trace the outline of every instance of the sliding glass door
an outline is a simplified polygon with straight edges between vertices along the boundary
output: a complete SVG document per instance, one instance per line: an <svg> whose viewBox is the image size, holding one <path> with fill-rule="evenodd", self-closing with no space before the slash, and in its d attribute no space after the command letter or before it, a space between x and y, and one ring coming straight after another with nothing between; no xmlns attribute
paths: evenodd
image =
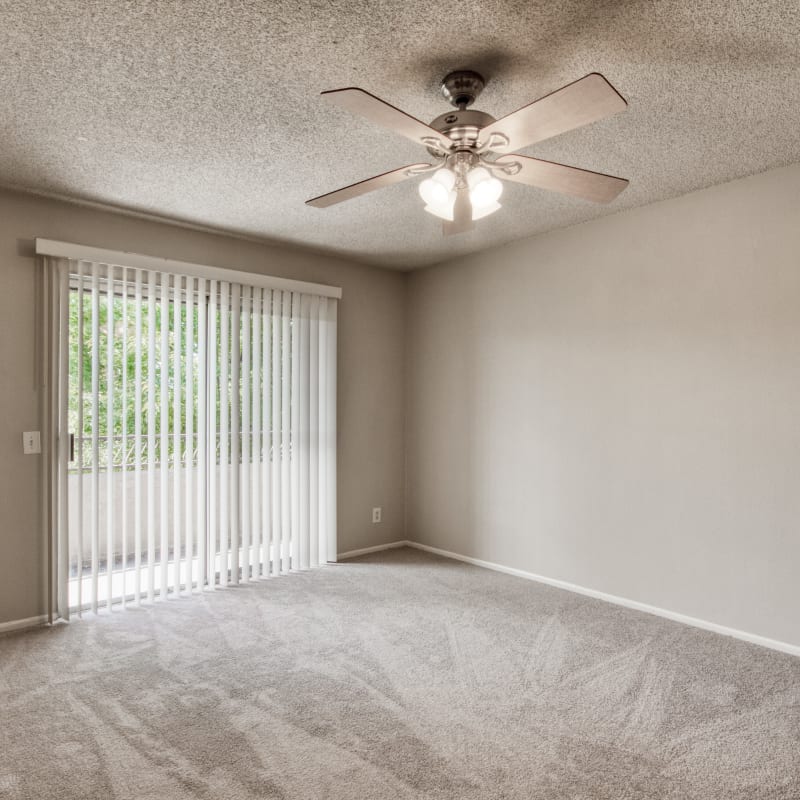
<svg viewBox="0 0 800 800"><path fill-rule="evenodd" d="M61 611L110 608L118 604L150 602L316 566L335 556L335 422L336 302L333 298L212 279L85 261L48 259L60 275L61 337L66 337L66 379L59 415L68 429L68 457L58 459L58 512L60 553Z"/></svg>

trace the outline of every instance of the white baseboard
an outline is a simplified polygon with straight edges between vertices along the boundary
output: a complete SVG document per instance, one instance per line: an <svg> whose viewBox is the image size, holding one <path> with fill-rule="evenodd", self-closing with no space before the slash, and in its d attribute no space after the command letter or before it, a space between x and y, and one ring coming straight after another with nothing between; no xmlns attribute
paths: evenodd
<svg viewBox="0 0 800 800"><path fill-rule="evenodd" d="M648 604L507 566L471 557L412 541L401 540L393 542L339 553L337 557L341 560L371 553L407 546L462 562L544 584L667 619L799 657L800 657L800 645L795 645L657 607ZM12 631L36 627L46 624L48 619L46 614L34 617L0 623L0 634Z"/></svg>
<svg viewBox="0 0 800 800"><path fill-rule="evenodd" d="M632 609L672 620L681 623L800 657L800 646L772 639L657 607L640 602L559 580L550 578L522 570L466 556L408 540L405 544L411 547L452 559L534 581Z"/></svg>
<svg viewBox="0 0 800 800"><path fill-rule="evenodd" d="M32 628L42 626L48 622L48 615L40 615L23 619L9 621L0 623L0 634L4 633Z"/></svg>
<svg viewBox="0 0 800 800"><path fill-rule="evenodd" d="M411 545L411 543L404 540L389 543L338 553L337 558L340 560L354 557L376 552L389 549L393 549Z"/></svg>

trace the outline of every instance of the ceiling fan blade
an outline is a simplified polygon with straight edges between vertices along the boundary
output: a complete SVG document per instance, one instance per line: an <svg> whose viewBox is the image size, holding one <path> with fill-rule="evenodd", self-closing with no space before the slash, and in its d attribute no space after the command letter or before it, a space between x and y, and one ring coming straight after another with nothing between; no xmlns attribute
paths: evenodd
<svg viewBox="0 0 800 800"><path fill-rule="evenodd" d="M622 111L627 107L627 103L608 81L598 73L592 73L496 121L481 131L481 141L489 144L489 150L500 153L508 153L536 143L570 130L580 127ZM492 133L497 144L491 144Z"/></svg>
<svg viewBox="0 0 800 800"><path fill-rule="evenodd" d="M453 143L449 138L415 118L362 89L352 87L322 92L321 96L336 105L406 137L424 146L435 146L448 152Z"/></svg>
<svg viewBox="0 0 800 800"><path fill-rule="evenodd" d="M514 154L494 161L498 166L513 161L521 165L520 171L512 175L499 172L498 176L504 179L563 193L600 203L608 203L619 195L627 186L629 181L625 179L539 159Z"/></svg>
<svg viewBox="0 0 800 800"><path fill-rule="evenodd" d="M457 191L454 207L454 218L452 222L447 220L443 221L443 231L444 235L452 235L473 230L474 224L472 217L472 206L469 194L469 190L467 186L461 186Z"/></svg>
<svg viewBox="0 0 800 800"><path fill-rule="evenodd" d="M431 166L428 164L411 164L353 184L308 200L305 204L319 208L324 208L359 196L369 192L395 184L414 176L408 171Z"/></svg>

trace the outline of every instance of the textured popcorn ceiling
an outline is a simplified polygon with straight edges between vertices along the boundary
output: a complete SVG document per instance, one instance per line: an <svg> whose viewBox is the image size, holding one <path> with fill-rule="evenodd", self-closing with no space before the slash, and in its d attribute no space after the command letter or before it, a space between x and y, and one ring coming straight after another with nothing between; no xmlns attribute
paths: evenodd
<svg viewBox="0 0 800 800"><path fill-rule="evenodd" d="M798 2L684 1L617 2L536 0L434 3L424 0L170 1L0 0L0 184L131 209L277 242L293 243L383 266L410 269L799 160L800 59ZM602 206L507 182L500 212L478 223L473 232L443 239L438 220L423 212L415 179L322 211L304 206L305 199L424 157L424 149L319 100L320 90L359 85L427 122L448 108L437 91L440 78L452 68L477 68L488 80L476 107L498 117L594 70L603 73L630 103L627 112L526 149L524 153L629 178L632 184L612 205Z"/></svg>

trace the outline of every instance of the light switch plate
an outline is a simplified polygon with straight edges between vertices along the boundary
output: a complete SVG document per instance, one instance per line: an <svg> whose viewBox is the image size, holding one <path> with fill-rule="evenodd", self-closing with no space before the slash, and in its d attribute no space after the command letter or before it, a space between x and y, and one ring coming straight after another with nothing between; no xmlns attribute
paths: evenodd
<svg viewBox="0 0 800 800"><path fill-rule="evenodd" d="M41 450L40 431L29 431L23 433L23 450L24 454L40 454Z"/></svg>

